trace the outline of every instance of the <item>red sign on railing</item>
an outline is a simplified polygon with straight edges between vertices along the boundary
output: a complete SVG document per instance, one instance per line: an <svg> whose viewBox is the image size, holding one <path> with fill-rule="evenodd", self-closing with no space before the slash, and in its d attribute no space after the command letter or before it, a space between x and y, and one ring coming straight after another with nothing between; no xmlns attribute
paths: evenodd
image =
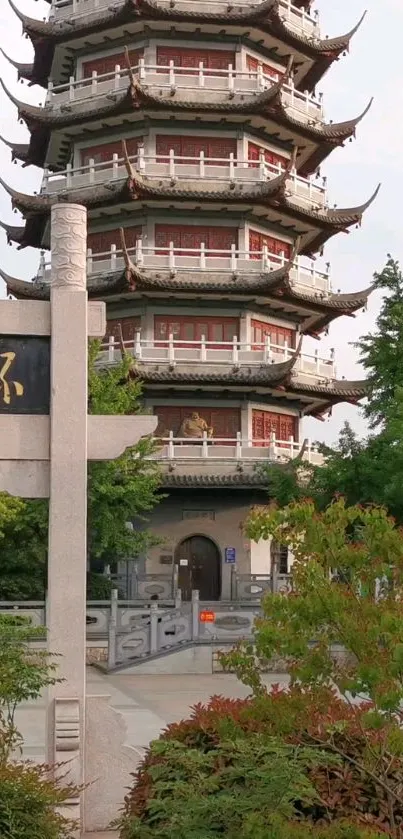
<svg viewBox="0 0 403 839"><path fill-rule="evenodd" d="M214 622L216 616L214 612L210 610L205 610L200 612L200 614L199 618L200 622Z"/></svg>

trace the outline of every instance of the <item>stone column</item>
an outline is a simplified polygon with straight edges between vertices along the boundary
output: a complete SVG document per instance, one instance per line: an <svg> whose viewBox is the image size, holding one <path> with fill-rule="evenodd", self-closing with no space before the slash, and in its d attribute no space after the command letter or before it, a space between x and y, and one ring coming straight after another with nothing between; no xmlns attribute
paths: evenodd
<svg viewBox="0 0 403 839"><path fill-rule="evenodd" d="M49 689L47 715L47 759L49 763L68 762L69 780L80 785L84 780L85 683L86 621L86 549L87 473L87 303L86 280L86 209L80 205L59 205L52 206L51 221L52 278L51 283L51 394L49 546L48 573L48 651L58 654L58 676L65 681ZM70 800L63 811L67 816L81 820L83 810L81 797Z"/></svg>

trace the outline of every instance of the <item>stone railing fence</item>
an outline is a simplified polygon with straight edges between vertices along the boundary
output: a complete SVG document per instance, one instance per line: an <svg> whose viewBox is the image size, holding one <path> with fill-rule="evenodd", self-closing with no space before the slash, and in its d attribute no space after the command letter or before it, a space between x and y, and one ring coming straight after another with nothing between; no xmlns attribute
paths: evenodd
<svg viewBox="0 0 403 839"><path fill-rule="evenodd" d="M260 603L206 602L199 602L199 592L193 590L191 602L183 602L172 609L166 610L155 603L151 604L149 610L132 623L130 628L123 629L119 623L119 612L117 596L113 596L108 641L108 669L112 670L120 665L125 665L143 660L152 656L163 655L190 645L233 644L242 639L252 639L254 621L260 610Z"/></svg>
<svg viewBox="0 0 403 839"><path fill-rule="evenodd" d="M137 596L129 600L119 599L119 590L113 589L110 600L91 601L87 602L87 641L103 639L108 639L108 660L110 668L125 662L168 651L185 643L234 643L241 638L251 637L254 618L259 612L261 596L269 592L289 591L289 575L240 575L232 568L231 579L231 600L200 603L198 591L193 591L191 602L183 602L178 588L176 575L138 574L135 586ZM46 628L46 601L0 601L0 614L16 614L28 617L32 626Z"/></svg>
<svg viewBox="0 0 403 839"><path fill-rule="evenodd" d="M119 596L130 601L146 601L157 600L165 605L174 605L175 600L181 596L178 587L178 568L174 565L172 573L160 574L150 574L140 573L135 570L129 574L119 574L110 576L119 591ZM235 601L244 600L259 600L261 596L267 592L288 592L290 584L290 575L278 574L275 570L273 574L239 574L234 566L231 571L230 599Z"/></svg>

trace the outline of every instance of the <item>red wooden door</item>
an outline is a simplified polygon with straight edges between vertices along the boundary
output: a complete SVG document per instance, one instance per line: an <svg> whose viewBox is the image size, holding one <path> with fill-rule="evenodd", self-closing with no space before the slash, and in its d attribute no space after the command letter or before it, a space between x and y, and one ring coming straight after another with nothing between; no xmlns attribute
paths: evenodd
<svg viewBox="0 0 403 839"><path fill-rule="evenodd" d="M211 50L194 48L161 46L157 48L157 65L164 68L168 67L171 61L174 62L175 72L182 73L189 75L197 74L201 62L204 68L214 70L227 70L230 65L235 66L235 52L226 50Z"/></svg>
<svg viewBox="0 0 403 839"><path fill-rule="evenodd" d="M109 162L113 160L113 155L117 154L119 158L123 158L123 149L121 140L117 140L109 143L100 144L82 149L80 153L81 163L82 166L88 166L91 159L96 163ZM131 157L137 155L138 146L144 139L140 137L136 137L126 139L127 154Z"/></svg>
<svg viewBox="0 0 403 839"><path fill-rule="evenodd" d="M116 342L120 340L120 328L122 329L123 342L128 342L131 348L134 342L136 334L139 330L141 325L141 317L137 316L131 316L127 317L108 319L104 342L106 343L110 337L114 337Z"/></svg>
<svg viewBox="0 0 403 839"><path fill-rule="evenodd" d="M240 430L240 410L236 408L218 408L191 406L186 407L180 406L155 406L154 412L158 417L158 426L156 432L156 436L163 437L168 437L170 430L177 437L182 422L194 412L198 413L200 417L206 421L207 425L213 429L212 438L232 440L236 439L236 435Z"/></svg>
<svg viewBox="0 0 403 839"><path fill-rule="evenodd" d="M258 69L258 65L261 64L263 73L264 75L277 80L284 75L284 72L280 72L279 70L272 66L266 63L260 62L259 63L258 59L250 55L247 55L247 70L253 73L256 73Z"/></svg>
<svg viewBox="0 0 403 839"><path fill-rule="evenodd" d="M286 342L288 347L295 348L296 331L288 328L252 319L251 324L253 348L259 349L263 345L267 336L270 338L270 342L276 346L284 346Z"/></svg>
<svg viewBox="0 0 403 839"><path fill-rule="evenodd" d="M174 252L177 253L182 249L190 249L184 256L199 255L202 243L207 250L219 250L230 251L232 244L237 245L238 232L236 228L232 227L212 227L193 225L179 225L155 224L155 244L156 250L159 248L169 248L171 241L174 246ZM221 254L210 253L206 256L216 256Z"/></svg>
<svg viewBox="0 0 403 839"><path fill-rule="evenodd" d="M289 259L291 255L291 245L283 240L264 234L262 234L256 231L250 230L249 233L249 242L250 258L262 259L262 251L264 246L266 245L270 256L270 254L279 256L282 255L287 259Z"/></svg>
<svg viewBox="0 0 403 839"><path fill-rule="evenodd" d="M252 436L254 445L263 445L271 440L271 435L274 433L276 441L288 441L292 436L296 441L298 438L298 422L297 418L289 415L273 413L269 411L252 409Z"/></svg>
<svg viewBox="0 0 403 839"><path fill-rule="evenodd" d="M116 66L119 66L122 70L126 69L126 61L125 52L119 52L112 55L92 59L82 63L82 78L91 78L93 72L95 72L99 75L114 73ZM143 57L143 50L131 50L129 53L131 67L136 67L138 64L139 58Z"/></svg>
<svg viewBox="0 0 403 839"><path fill-rule="evenodd" d="M239 335L239 318L228 318L193 316L163 316L154 316L154 336L156 341L167 341L172 334L175 341L181 341L180 347L192 346L192 342L200 342L204 336L209 343L209 348L218 348L221 342L232 343L233 337Z"/></svg>
<svg viewBox="0 0 403 839"><path fill-rule="evenodd" d="M281 165L281 167L285 168L289 162L287 158L277 153L265 149L254 143L248 142L248 161L260 161L260 152L264 150L264 158L267 163L273 166ZM251 162L250 167L257 167L258 163Z"/></svg>
<svg viewBox="0 0 403 839"><path fill-rule="evenodd" d="M112 244L116 245L117 250L121 249L120 229L115 229L113 230L94 232L89 233L87 237L87 247L92 250L93 254L109 252L111 249ZM124 228L124 230L126 245L129 249L135 246L137 240L141 235L143 229L139 226L137 227Z"/></svg>

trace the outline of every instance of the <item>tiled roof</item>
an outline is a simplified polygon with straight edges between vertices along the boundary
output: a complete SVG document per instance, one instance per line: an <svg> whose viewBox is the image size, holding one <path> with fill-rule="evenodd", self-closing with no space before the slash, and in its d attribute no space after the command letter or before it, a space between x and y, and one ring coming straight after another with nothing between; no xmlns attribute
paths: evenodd
<svg viewBox="0 0 403 839"><path fill-rule="evenodd" d="M290 110L284 106L282 99L282 89L287 80L285 75L278 83L257 95L236 94L230 97L226 91L212 91L209 99L204 101L193 91L177 90L173 97L170 91L161 90L154 93L134 79L126 90L113 92L106 96L75 103L74 108L68 107L57 109L50 106L43 108L22 102L10 93L0 78L0 82L9 98L17 106L19 118L25 122L31 134L28 156L31 163L39 166L43 165L52 129L61 129L110 116L123 115L133 110L142 110L186 112L195 112L209 114L262 116L272 120L290 134L290 140L302 145L307 141L313 145L312 153L299 169L301 174L310 173L329 152L354 135L358 123L362 120L371 104L356 118L339 123L304 122L292 116Z"/></svg>
<svg viewBox="0 0 403 839"><path fill-rule="evenodd" d="M205 364L193 366L192 371L180 369L171 369L167 366L155 364L142 364L136 369L136 373L146 384L159 383L175 384L184 383L207 385L215 385L219 384L233 386L251 386L280 385L286 380L297 360L300 350L300 346L287 361L256 367L243 365L238 368L234 368L228 371L214 372L214 366Z"/></svg>
<svg viewBox="0 0 403 839"><path fill-rule="evenodd" d="M173 488L185 488L197 487L201 488L228 487L239 488L239 489L251 487L266 489L263 476L252 472L247 473L221 474L210 475L202 474L177 474L174 472L164 472L161 481L162 487Z"/></svg>
<svg viewBox="0 0 403 839"><path fill-rule="evenodd" d="M374 286L358 292L325 295L301 293L289 283L289 275L294 254L290 261L280 268L271 272L254 274L241 274L233 276L216 274L212 276L196 270L191 273L178 271L173 277L167 272L142 272L129 262L127 269L89 277L87 286L90 298L104 298L124 292L145 291L170 291L187 293L194 292L198 294L219 292L231 299L249 295L257 299L262 298L281 299L286 303L297 304L301 302L302 313L305 305L308 310L301 325L302 333L315 334L334 319L344 314L351 314L365 306ZM6 283L8 293L19 299L49 299L50 287L48 283L28 282L9 276L0 267L0 275Z"/></svg>
<svg viewBox="0 0 403 839"><path fill-rule="evenodd" d="M0 178L0 183L12 198L13 209L17 209L31 221L33 216L42 217L42 225L38 222L36 228L39 233L39 241L31 240L28 233L24 236L28 244L40 246L51 206L62 201L82 204L90 209L125 202L157 201L175 200L182 204L201 200L210 203L226 203L241 208L246 204L252 208L264 208L281 214L286 224L291 217L294 223L299 220L305 228L300 249L301 254L313 254L333 235L361 222L364 213L376 198L379 187L367 202L354 208L317 210L302 207L285 196L285 185L290 172L286 169L278 176L263 183L249 185L241 184L228 185L224 182L208 187L203 180L172 183L169 178L162 178L158 181L148 179L133 169L127 160L130 177L77 189L64 190L59 193L32 195L24 194L13 189ZM306 230L308 222L311 226Z"/></svg>
<svg viewBox="0 0 403 839"><path fill-rule="evenodd" d="M229 5L225 13L209 12L202 3L195 4L196 10L178 10L173 2L168 8L159 4L156 0L129 0L116 7L106 7L89 16L44 22L26 16L9 0L11 6L21 21L24 31L32 41L35 51L34 63L25 68L25 77L46 87L56 44L69 42L76 37L84 37L100 30L126 24L133 20L144 21L148 20L178 22L198 24L216 24L226 27L249 26L275 36L286 45L294 49L311 60L312 64L302 79L303 89L312 89L329 67L344 51L348 50L351 39L361 24L362 20L348 33L334 38L319 39L296 31L288 26L282 15L279 0L266 0L253 7L240 10Z"/></svg>

